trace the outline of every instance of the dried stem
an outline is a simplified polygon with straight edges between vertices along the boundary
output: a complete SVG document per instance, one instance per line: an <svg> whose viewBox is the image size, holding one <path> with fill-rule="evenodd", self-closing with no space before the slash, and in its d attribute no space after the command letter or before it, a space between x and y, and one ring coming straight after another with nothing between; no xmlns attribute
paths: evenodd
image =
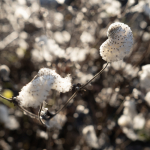
<svg viewBox="0 0 150 150"><path fill-rule="evenodd" d="M0 94L0 97L8 101L12 102L12 99L13 98L9 99L5 97Z"/></svg>
<svg viewBox="0 0 150 150"><path fill-rule="evenodd" d="M89 84L90 83L104 71L107 66L108 66L109 62L107 62L106 66L101 70L90 80L85 84L80 87L79 88L66 102L63 106L63 107L58 110L51 118L50 116L50 119L57 115L61 110L65 108L72 99L75 98L75 97L79 91Z"/></svg>

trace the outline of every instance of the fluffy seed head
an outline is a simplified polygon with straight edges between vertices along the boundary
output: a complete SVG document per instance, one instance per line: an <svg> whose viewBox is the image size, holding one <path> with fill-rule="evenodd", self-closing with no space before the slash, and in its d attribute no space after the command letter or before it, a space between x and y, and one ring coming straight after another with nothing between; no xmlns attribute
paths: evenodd
<svg viewBox="0 0 150 150"><path fill-rule="evenodd" d="M123 23L119 23L118 22L111 24L108 29L107 34L108 38L100 47L100 54L105 61L110 62L121 60L130 53L130 50L133 44L133 37L132 32L129 26Z"/></svg>
<svg viewBox="0 0 150 150"><path fill-rule="evenodd" d="M17 96L17 100L19 101L21 106L28 107L38 107L41 103L47 99L47 97L49 94L50 89L54 89L60 92L68 92L71 88L72 84L71 83L71 79L68 75L66 78L63 78L59 75L53 70L46 68L41 68L38 73L34 78L34 79L21 89L21 92L19 92L19 96Z"/></svg>

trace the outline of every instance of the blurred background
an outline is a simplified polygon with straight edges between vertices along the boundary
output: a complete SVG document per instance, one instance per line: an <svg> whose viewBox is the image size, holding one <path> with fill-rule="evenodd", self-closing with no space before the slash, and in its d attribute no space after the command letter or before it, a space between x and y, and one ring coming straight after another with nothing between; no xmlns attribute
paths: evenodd
<svg viewBox="0 0 150 150"><path fill-rule="evenodd" d="M107 38L107 30L110 24L117 22L122 22L130 26L134 37L134 43L131 54L122 61L111 63L100 76L89 85L60 113L55 126L52 125L48 131L39 121L28 116L12 104L0 98L0 150L150 150L150 54L150 0L51 0L0 0L0 89L3 96L10 98L13 96L17 96L22 87L32 80L40 68L45 67L56 70L62 77L71 74L73 86L73 90L64 94L51 90L47 100L49 111L54 112L63 106L65 102L73 93L75 88L80 84L84 84L94 76L105 64L99 54L99 47ZM29 111L38 114L38 109L29 108Z"/></svg>

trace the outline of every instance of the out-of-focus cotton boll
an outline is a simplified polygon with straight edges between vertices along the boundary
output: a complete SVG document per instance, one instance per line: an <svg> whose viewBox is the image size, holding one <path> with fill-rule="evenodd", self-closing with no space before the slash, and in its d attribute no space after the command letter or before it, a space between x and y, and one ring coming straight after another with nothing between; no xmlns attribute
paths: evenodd
<svg viewBox="0 0 150 150"><path fill-rule="evenodd" d="M14 130L18 128L20 127L18 126L20 126L18 122L14 116L9 116L8 112L8 108L6 106L2 105L0 105L0 122L4 124L6 128L11 129L9 130Z"/></svg>
<svg viewBox="0 0 150 150"><path fill-rule="evenodd" d="M0 122L2 123L6 123L9 119L8 110L6 106L2 105L0 105Z"/></svg>
<svg viewBox="0 0 150 150"><path fill-rule="evenodd" d="M37 130L37 137L43 138L43 139L47 140L48 138L48 133L40 130Z"/></svg>
<svg viewBox="0 0 150 150"><path fill-rule="evenodd" d="M138 67L134 67L130 64L126 63L121 60L120 61L114 62L111 63L111 65L113 68L114 69L118 71L118 70L122 70L123 72L123 76L128 77L132 77L132 78L137 76L138 72L139 72L139 68Z"/></svg>
<svg viewBox="0 0 150 150"><path fill-rule="evenodd" d="M131 6L130 12L139 12L137 13L143 12L143 8L145 4L145 2L143 1L139 1L138 4L132 7Z"/></svg>
<svg viewBox="0 0 150 150"><path fill-rule="evenodd" d="M134 88L132 93L134 98L137 99L141 96L142 97L144 97L141 91L140 91L135 88Z"/></svg>
<svg viewBox="0 0 150 150"><path fill-rule="evenodd" d="M143 118L143 114L139 114L135 116L133 120L133 127L135 130L139 130L144 128L145 122L146 122L144 116Z"/></svg>
<svg viewBox="0 0 150 150"><path fill-rule="evenodd" d="M30 16L31 13L30 12L29 8L25 7L26 6L23 7L19 6L21 7L17 7L15 12L15 16L18 18L25 18L23 19L28 20Z"/></svg>
<svg viewBox="0 0 150 150"><path fill-rule="evenodd" d="M131 117L126 115L122 115L118 120L118 124L122 127L126 126L130 126L132 122Z"/></svg>
<svg viewBox="0 0 150 150"><path fill-rule="evenodd" d="M0 76L4 81L8 81L9 79L10 70L8 66L4 65L1 65L0 68Z"/></svg>
<svg viewBox="0 0 150 150"><path fill-rule="evenodd" d="M130 53L130 50L133 44L133 37L132 32L129 26L123 23L115 22L117 23L114 23L109 26L107 34L108 38L100 47L100 54L104 60L108 62L112 62L121 60Z"/></svg>
<svg viewBox="0 0 150 150"><path fill-rule="evenodd" d="M52 128L62 129L63 126L67 120L66 116L61 114L57 114L57 115L48 121L47 120L46 124L49 129Z"/></svg>
<svg viewBox="0 0 150 150"><path fill-rule="evenodd" d="M79 61L84 61L86 57L86 56L89 52L88 49L81 49L77 47L74 48L70 47L66 49L67 60L68 59L69 59L74 62L79 62L77 61L81 62Z"/></svg>
<svg viewBox="0 0 150 150"><path fill-rule="evenodd" d="M140 86L148 91L150 90L150 64L149 64L147 65L146 65L142 67L142 70L143 71L139 72L140 80Z"/></svg>
<svg viewBox="0 0 150 150"><path fill-rule="evenodd" d="M112 16L119 15L121 12L121 3L118 1L112 0L111 3L108 3L106 8L106 12Z"/></svg>
<svg viewBox="0 0 150 150"><path fill-rule="evenodd" d="M77 16L74 21L74 22L76 25L80 24L84 17L84 14L81 12L80 11L77 15Z"/></svg>
<svg viewBox="0 0 150 150"><path fill-rule="evenodd" d="M44 59L43 55L43 51L41 51L37 49L32 49L31 53L31 57L33 58L31 58L33 62L39 62L39 63L43 61ZM50 56L50 58L51 58L51 57Z"/></svg>
<svg viewBox="0 0 150 150"><path fill-rule="evenodd" d="M7 122L5 123L5 127L11 130L15 130L19 128L20 126L18 122L14 116L9 116L9 118Z"/></svg>
<svg viewBox="0 0 150 150"><path fill-rule="evenodd" d="M150 106L150 91L146 94L145 99L149 106Z"/></svg>
<svg viewBox="0 0 150 150"><path fill-rule="evenodd" d="M64 4L65 0L55 0L58 2L56 3L63 4Z"/></svg>
<svg viewBox="0 0 150 150"><path fill-rule="evenodd" d="M80 113L84 113L83 112L85 109L86 108L82 105L78 105L76 109L76 112Z"/></svg>
<svg viewBox="0 0 150 150"><path fill-rule="evenodd" d="M80 82L80 83L84 84L92 78L93 78L93 75L91 74L89 74L78 71L77 73L78 79Z"/></svg>
<svg viewBox="0 0 150 150"><path fill-rule="evenodd" d="M31 9L32 13L37 13L39 11L40 7L41 6L37 3L39 2L34 1L36 2L32 2L32 4L30 8L31 8L30 11Z"/></svg>
<svg viewBox="0 0 150 150"><path fill-rule="evenodd" d="M61 13L58 12L54 14L54 25L58 27L62 27L64 23L63 24L64 17L62 13Z"/></svg>
<svg viewBox="0 0 150 150"><path fill-rule="evenodd" d="M145 42L150 40L150 36L149 32L145 32L143 36L142 40Z"/></svg>
<svg viewBox="0 0 150 150"><path fill-rule="evenodd" d="M20 5L26 5L26 0L17 0Z"/></svg>
<svg viewBox="0 0 150 150"><path fill-rule="evenodd" d="M123 131L129 139L133 140L134 141L138 139L138 137L136 133L135 133L133 129L125 127L123 127Z"/></svg>
<svg viewBox="0 0 150 150"><path fill-rule="evenodd" d="M47 61L51 61L56 57L53 57L53 55L58 57L61 58L65 58L66 56L65 51L59 47L59 46L55 41L55 40L47 38L46 36L42 36L37 38L36 37L36 41L39 47L41 47L42 51L40 50L41 51L36 50L33 54L32 56L33 60L37 61L36 60L36 55L37 57L39 53L40 54L39 57L42 55L43 58Z"/></svg>
<svg viewBox="0 0 150 150"><path fill-rule="evenodd" d="M76 112L80 114L80 113L87 114L89 113L89 109L84 107L83 105L78 105L76 109Z"/></svg>
<svg viewBox="0 0 150 150"><path fill-rule="evenodd" d="M125 115L127 115L131 117L132 118L134 118L135 117L137 113L136 109L135 102L134 100L128 100L126 101L125 101L124 105L125 107L123 113Z"/></svg>
<svg viewBox="0 0 150 150"><path fill-rule="evenodd" d="M80 37L81 41L84 43L93 43L95 39L94 38L91 34L85 31L84 31Z"/></svg>
<svg viewBox="0 0 150 150"><path fill-rule="evenodd" d="M65 78L63 78L53 70L46 68L41 68L38 73L30 83L29 83L20 90L22 91L18 93L20 94L16 97L18 101L19 101L21 106L28 107L38 107L41 103L47 99L47 97L49 94L50 89L54 89L60 92L64 92L63 93L67 92L71 89L72 85L71 83L71 79L69 75Z"/></svg>
<svg viewBox="0 0 150 150"><path fill-rule="evenodd" d="M82 132L85 140L88 145L89 146L93 148L100 148L100 146L98 140L98 139L95 132L94 127L93 125L88 125L90 126L85 126L87 127L83 128Z"/></svg>
<svg viewBox="0 0 150 150"><path fill-rule="evenodd" d="M58 31L54 33L54 39L55 39L57 43L62 44L66 43L64 42L69 42L71 37L72 36L68 33L70 32L65 31L61 32L59 32Z"/></svg>

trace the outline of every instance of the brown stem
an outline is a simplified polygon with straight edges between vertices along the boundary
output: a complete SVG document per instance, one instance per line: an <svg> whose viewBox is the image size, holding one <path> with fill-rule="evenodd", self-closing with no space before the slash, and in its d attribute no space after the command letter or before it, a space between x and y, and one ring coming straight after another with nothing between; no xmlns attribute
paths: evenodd
<svg viewBox="0 0 150 150"><path fill-rule="evenodd" d="M109 62L107 62L106 66L101 70L90 80L85 84L78 89L66 102L63 106L62 108L61 108L52 116L49 118L51 119L58 114L61 110L65 108L72 99L75 98L75 97L80 90L84 88L84 87L90 83L103 72L106 67L108 66Z"/></svg>

